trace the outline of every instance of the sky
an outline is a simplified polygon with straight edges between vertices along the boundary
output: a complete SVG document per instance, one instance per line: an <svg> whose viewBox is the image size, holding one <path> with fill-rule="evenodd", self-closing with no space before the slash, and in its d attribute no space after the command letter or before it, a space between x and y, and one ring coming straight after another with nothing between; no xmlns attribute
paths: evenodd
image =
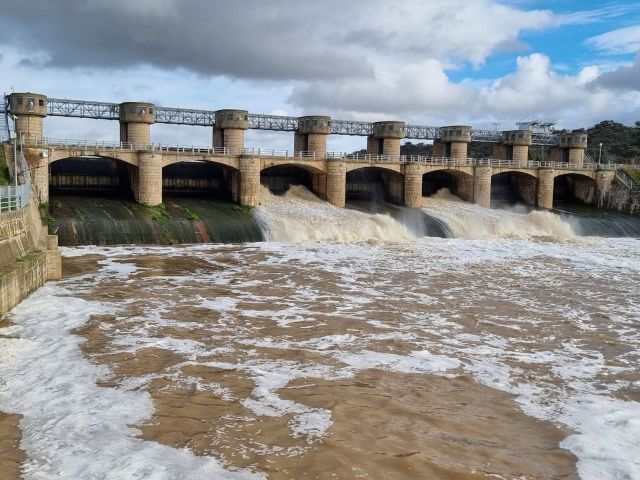
<svg viewBox="0 0 640 480"><path fill-rule="evenodd" d="M555 122L558 128L581 128L609 119L632 125L640 116L640 1L615 2L564 0L545 2L534 0L499 1L477 0L217 0L0 0L0 86L6 93L30 91L53 97L113 102L144 101L164 106L206 109L237 108L256 113L291 115L328 115L334 118L372 121L397 120L426 125L468 124L478 128L514 129L516 121L536 119ZM45 122L46 135L55 138L118 140L118 122L50 117ZM188 145L211 145L211 128L158 125L152 127L153 142ZM246 146L292 149L292 133L248 131ZM331 135L328 150L349 151L366 147L365 138Z"/></svg>

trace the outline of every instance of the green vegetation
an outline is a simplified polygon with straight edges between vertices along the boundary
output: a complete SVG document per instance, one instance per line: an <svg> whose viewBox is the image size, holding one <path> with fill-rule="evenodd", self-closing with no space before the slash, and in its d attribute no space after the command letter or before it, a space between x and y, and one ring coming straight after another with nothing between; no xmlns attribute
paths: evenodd
<svg viewBox="0 0 640 480"><path fill-rule="evenodd" d="M156 221L156 222L170 218L169 211L168 213L167 207L164 203L158 204L160 205L153 206L146 204L144 205L147 210L151 212L151 220Z"/></svg>
<svg viewBox="0 0 640 480"><path fill-rule="evenodd" d="M633 167L627 166L623 168L624 172L628 174L634 181L639 182L640 182L640 167Z"/></svg>
<svg viewBox="0 0 640 480"><path fill-rule="evenodd" d="M176 243L169 227L169 224L172 217L169 212L166 204L163 203L153 206L146 204L143 205L147 211L151 213L151 220L157 223L159 228L159 233L161 234L164 244L172 244Z"/></svg>
<svg viewBox="0 0 640 480"><path fill-rule="evenodd" d="M184 210L186 214L188 220L195 222L199 220L200 218L197 213L196 213L192 210L186 207L185 206Z"/></svg>
<svg viewBox="0 0 640 480"><path fill-rule="evenodd" d="M10 177L8 168L6 164L3 160L0 160L0 185L9 185L10 183Z"/></svg>
<svg viewBox="0 0 640 480"><path fill-rule="evenodd" d="M48 202L42 202L38 205L40 216L42 221L49 225L53 225L56 221L55 217L53 217L50 213L49 206Z"/></svg>
<svg viewBox="0 0 640 480"><path fill-rule="evenodd" d="M251 213L252 209L252 207L240 205L238 204L232 204L231 208L234 210L239 211L239 212L248 214Z"/></svg>
<svg viewBox="0 0 640 480"><path fill-rule="evenodd" d="M5 154L5 145L0 142L0 185L9 185L11 181L9 171Z"/></svg>
<svg viewBox="0 0 640 480"><path fill-rule="evenodd" d="M640 121L637 121L633 127L625 125L609 120L601 122L585 131L589 134L588 143L588 150L594 161L598 161L599 151L599 144L602 143L602 163L617 163L640 164Z"/></svg>

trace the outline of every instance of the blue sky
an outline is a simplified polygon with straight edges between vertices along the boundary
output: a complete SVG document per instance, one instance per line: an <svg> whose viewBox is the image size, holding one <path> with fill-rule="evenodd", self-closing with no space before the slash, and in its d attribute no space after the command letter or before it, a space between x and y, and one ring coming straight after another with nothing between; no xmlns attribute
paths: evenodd
<svg viewBox="0 0 640 480"><path fill-rule="evenodd" d="M519 34L518 39L522 45L511 50L495 51L481 68L475 68L465 63L462 68L450 70L450 76L453 81L462 81L468 79L494 79L504 76L513 70L516 57L534 52L541 52L550 57L557 70L574 74L586 65L598 64L608 69L624 63L633 63L636 53L613 54L607 51L601 51L588 43L590 38L615 30L640 24L640 1L615 2L560 0L555 2L527 1L502 3L517 5L530 9L552 9L556 14L570 16L583 11L586 18L582 21L577 20L573 23L539 31L533 30L525 30Z"/></svg>
<svg viewBox="0 0 640 480"><path fill-rule="evenodd" d="M514 128L517 120L537 118L555 121L560 128L586 127L607 118L631 124L640 117L640 2L553 1L431 0L326 0L319 2L293 0L214 2L199 0L56 0L3 0L3 14L0 18L0 89L41 92L53 97L114 101L149 101L161 105L211 109L242 108L255 112L293 115L318 114L369 121L395 119L430 125L467 124L486 129L498 123L502 129ZM118 126L108 122L51 118L46 121L46 134L53 137L118 139ZM207 145L212 141L210 130L153 125L155 142ZM246 142L253 146L289 148L292 140L288 134L250 132ZM338 151L359 148L362 139L332 136L329 147Z"/></svg>

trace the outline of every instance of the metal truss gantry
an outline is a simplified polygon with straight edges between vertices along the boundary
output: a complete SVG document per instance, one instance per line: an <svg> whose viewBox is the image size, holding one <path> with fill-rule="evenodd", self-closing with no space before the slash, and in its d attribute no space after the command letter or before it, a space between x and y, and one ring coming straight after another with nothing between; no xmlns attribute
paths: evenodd
<svg viewBox="0 0 640 480"><path fill-rule="evenodd" d="M118 120L120 115L120 104L114 103L48 98L47 102L48 108L48 115L69 117ZM215 111L155 106L156 123L215 127ZM297 117L249 113L248 120L250 129L278 131L296 131L298 127L298 121ZM372 134L374 125L370 122L331 119L329 133L339 135L367 136ZM437 140L440 135L440 128L432 126L412 125L405 125L405 138L419 140ZM497 143L502 140L502 132L493 130L471 129L471 135L472 141ZM552 133L532 133L532 144L540 146L552 146L558 144L558 137Z"/></svg>

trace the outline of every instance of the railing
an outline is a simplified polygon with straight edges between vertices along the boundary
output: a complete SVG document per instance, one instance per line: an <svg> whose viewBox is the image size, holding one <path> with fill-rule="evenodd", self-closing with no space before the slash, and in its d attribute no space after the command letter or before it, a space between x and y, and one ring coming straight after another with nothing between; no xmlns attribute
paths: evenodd
<svg viewBox="0 0 640 480"><path fill-rule="evenodd" d="M23 146L20 140L18 149L18 141L14 139L14 142L10 145L6 143L0 145L1 148L12 148L16 168L14 170L14 185L0 186L0 212L16 211L26 207L29 204L31 183L30 175L23 151ZM19 179L22 183L17 183Z"/></svg>
<svg viewBox="0 0 640 480"><path fill-rule="evenodd" d="M231 149L224 147L208 147L190 146L172 145L152 144L143 146L143 148L135 148L141 150L150 150L155 152L176 153L188 153L202 155L218 155L227 156L232 155ZM239 155L239 150L233 153L233 155ZM140 145L135 147L141 147Z"/></svg>
<svg viewBox="0 0 640 480"><path fill-rule="evenodd" d="M0 186L0 212L5 212L19 210L25 208L28 204L30 196L30 184L18 184L20 185Z"/></svg>
<svg viewBox="0 0 640 480"><path fill-rule="evenodd" d="M636 182L631 176L619 167L616 171L616 180L623 184L627 188L632 192L637 193L635 192L640 192L640 183Z"/></svg>
<svg viewBox="0 0 640 480"><path fill-rule="evenodd" d="M458 166L473 166L477 164L477 159L471 158L461 158L439 157L410 156L408 159L409 162L437 165Z"/></svg>
<svg viewBox="0 0 640 480"><path fill-rule="evenodd" d="M405 163L407 158L406 156L400 155L386 155L370 154L357 153L353 154L343 154L340 158L344 159L348 161L361 162L380 162L401 163Z"/></svg>
<svg viewBox="0 0 640 480"><path fill-rule="evenodd" d="M8 117L8 106L7 101L9 100L5 97L4 103L0 112L0 141L7 141L10 137L10 131Z"/></svg>
<svg viewBox="0 0 640 480"><path fill-rule="evenodd" d="M471 158L461 158L394 155L378 155L363 153L325 152L295 152L286 150L255 148L241 148L172 145L160 144L136 144L129 142L114 142L43 138L29 138L29 145L39 147L73 147L89 150L134 150L198 155L223 156L247 156L261 158L273 157L278 158L293 158L313 160L338 160L356 162L418 163L434 165L463 166L482 166L503 167L536 168L540 167L581 170L615 170L619 167L615 164L605 164L585 163L581 166L565 162L539 161L524 161L484 158L479 159ZM89 154L92 152L83 152Z"/></svg>
<svg viewBox="0 0 640 480"><path fill-rule="evenodd" d="M37 137L27 137L26 140L29 146L40 147L75 147L86 148L107 149L130 150L149 150L151 146L138 144L128 142L122 142L96 141L69 139L57 139L46 137L39 138Z"/></svg>

